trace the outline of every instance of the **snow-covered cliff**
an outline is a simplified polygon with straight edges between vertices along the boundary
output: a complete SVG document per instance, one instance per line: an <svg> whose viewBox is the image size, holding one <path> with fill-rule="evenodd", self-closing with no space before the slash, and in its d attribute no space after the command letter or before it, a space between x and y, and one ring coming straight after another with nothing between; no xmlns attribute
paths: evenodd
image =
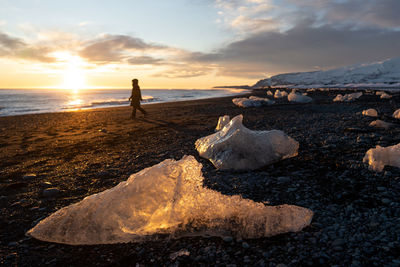
<svg viewBox="0 0 400 267"><path fill-rule="evenodd" d="M276 75L269 78L258 81L252 88L259 88L267 86L309 87L378 87L400 87L400 57L379 62L353 65L325 71L302 72L282 74Z"/></svg>

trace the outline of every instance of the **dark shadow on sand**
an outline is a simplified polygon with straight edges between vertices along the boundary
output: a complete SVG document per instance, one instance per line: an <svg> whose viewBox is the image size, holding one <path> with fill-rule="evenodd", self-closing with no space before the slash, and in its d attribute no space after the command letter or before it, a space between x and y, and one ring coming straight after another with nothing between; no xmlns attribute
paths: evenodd
<svg viewBox="0 0 400 267"><path fill-rule="evenodd" d="M173 122L158 119L142 118L136 118L136 120L149 123L155 125L172 129L179 132L182 132L187 133L192 131L186 127L182 125L179 125Z"/></svg>

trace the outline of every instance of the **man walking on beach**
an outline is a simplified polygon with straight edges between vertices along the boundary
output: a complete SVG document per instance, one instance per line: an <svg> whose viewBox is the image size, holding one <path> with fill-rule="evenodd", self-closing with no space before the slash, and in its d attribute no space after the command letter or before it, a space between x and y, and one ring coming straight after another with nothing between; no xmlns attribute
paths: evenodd
<svg viewBox="0 0 400 267"><path fill-rule="evenodd" d="M131 101L132 111L131 119L135 119L136 117L136 109L140 110L144 115L147 115L147 113L140 105L140 101L143 100L141 95L141 91L139 86L138 83L138 79L133 79L132 82L132 90L131 95L129 99Z"/></svg>

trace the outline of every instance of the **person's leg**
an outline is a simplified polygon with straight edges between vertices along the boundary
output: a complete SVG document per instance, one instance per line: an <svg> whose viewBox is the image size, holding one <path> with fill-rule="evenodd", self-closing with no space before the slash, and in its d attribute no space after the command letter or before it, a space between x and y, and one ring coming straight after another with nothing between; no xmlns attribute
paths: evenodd
<svg viewBox="0 0 400 267"><path fill-rule="evenodd" d="M134 119L136 116L136 108L134 107L132 107L132 110L131 119Z"/></svg>
<svg viewBox="0 0 400 267"><path fill-rule="evenodd" d="M138 108L145 116L147 113L143 108L139 106Z"/></svg>

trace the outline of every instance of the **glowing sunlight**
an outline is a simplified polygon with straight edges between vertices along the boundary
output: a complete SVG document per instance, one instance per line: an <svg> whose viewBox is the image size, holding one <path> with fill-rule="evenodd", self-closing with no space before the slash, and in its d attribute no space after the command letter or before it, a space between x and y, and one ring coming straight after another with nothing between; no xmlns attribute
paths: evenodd
<svg viewBox="0 0 400 267"><path fill-rule="evenodd" d="M64 89L68 89L76 91L80 89L83 89L87 87L85 81L85 72L83 68L84 62L79 56L73 55L66 51L56 52L53 54L62 65L64 67L63 76L63 83L58 88Z"/></svg>

